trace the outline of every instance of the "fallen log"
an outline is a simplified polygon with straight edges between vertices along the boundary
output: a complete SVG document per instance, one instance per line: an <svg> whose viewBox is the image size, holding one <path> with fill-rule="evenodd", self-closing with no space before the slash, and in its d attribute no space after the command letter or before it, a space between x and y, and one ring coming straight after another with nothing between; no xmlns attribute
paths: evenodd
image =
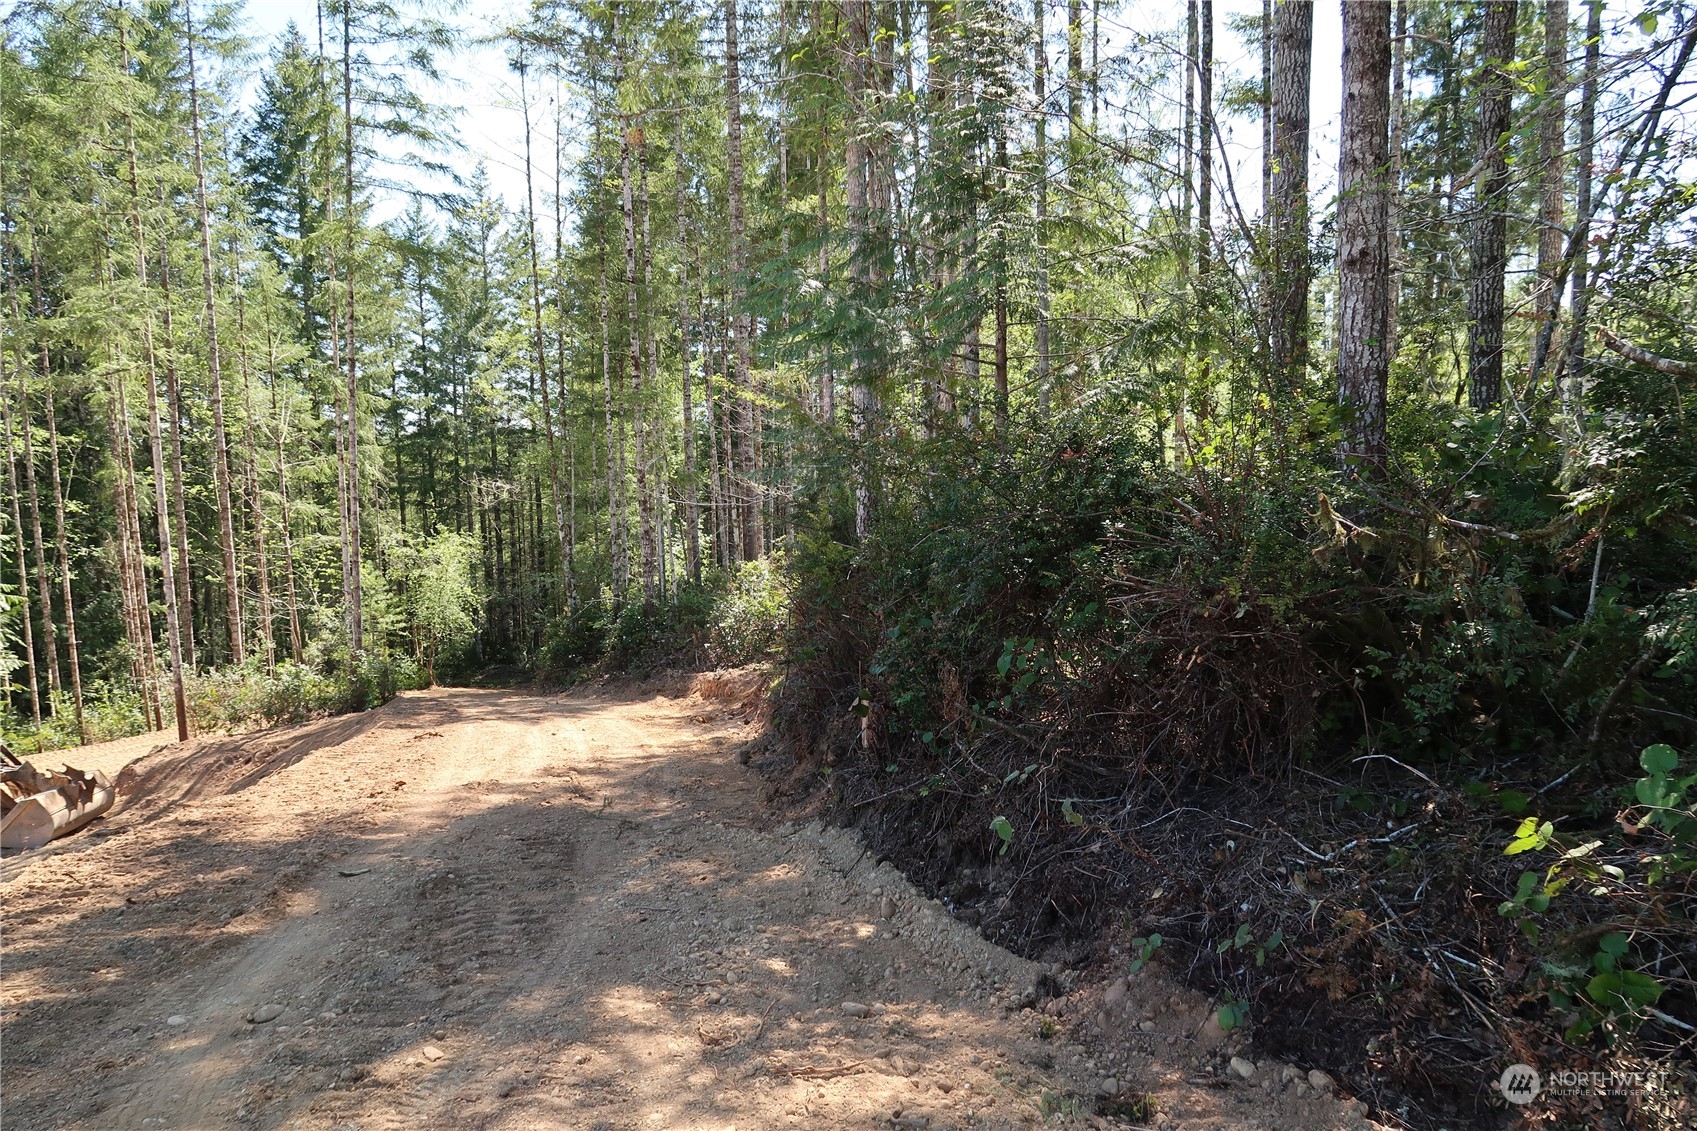
<svg viewBox="0 0 1697 1131"><path fill-rule="evenodd" d="M0 770L0 849L16 851L39 847L58 837L74 832L109 810L115 801L116 793L107 777L99 771L86 773L65 765L63 772L40 769L27 762L6 757Z"/></svg>

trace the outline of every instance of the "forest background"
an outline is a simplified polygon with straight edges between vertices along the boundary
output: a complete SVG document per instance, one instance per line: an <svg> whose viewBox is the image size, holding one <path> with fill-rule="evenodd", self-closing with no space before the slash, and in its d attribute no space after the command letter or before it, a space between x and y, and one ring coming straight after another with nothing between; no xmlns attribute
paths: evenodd
<svg viewBox="0 0 1697 1131"><path fill-rule="evenodd" d="M1485 1119L1476 1077L1504 1053L1690 1067L1695 1026L1690 749L1697 724L1697 444L1695 11L1689 4L1526 2L1151 7L1091 2L534 3L484 24L447 8L340 0L267 10L256 40L237 5L19 2L0 47L0 366L6 450L0 729L23 752L163 728L180 736L362 708L435 679L502 680L778 659L770 772L782 790L818 797L998 939L1030 953L1088 937L1169 955L1265 1036L1341 1072L1383 1109Z"/></svg>

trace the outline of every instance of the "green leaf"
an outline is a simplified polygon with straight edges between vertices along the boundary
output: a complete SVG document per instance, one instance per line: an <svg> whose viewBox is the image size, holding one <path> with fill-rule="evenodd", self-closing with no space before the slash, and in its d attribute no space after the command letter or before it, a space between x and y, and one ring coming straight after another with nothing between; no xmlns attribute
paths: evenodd
<svg viewBox="0 0 1697 1131"><path fill-rule="evenodd" d="M1645 11L1635 17L1635 21L1646 36L1654 36L1658 26L1657 14L1653 11Z"/></svg>
<svg viewBox="0 0 1697 1131"><path fill-rule="evenodd" d="M1064 817L1068 825L1077 827L1082 826L1085 822L1083 815L1077 812L1071 799L1063 801L1062 809Z"/></svg>
<svg viewBox="0 0 1697 1131"><path fill-rule="evenodd" d="M1002 846L999 852L1000 855L1005 855L1011 846L1014 834L1013 828L1010 821L1004 816L997 815L990 824L990 828L1002 842Z"/></svg>
<svg viewBox="0 0 1697 1131"><path fill-rule="evenodd" d="M1664 776L1656 776L1641 778L1635 783L1634 792L1639 802L1645 806L1660 807L1670 806L1678 800L1678 792L1670 788L1670 784Z"/></svg>
<svg viewBox="0 0 1697 1131"><path fill-rule="evenodd" d="M1529 802L1528 796L1520 792L1511 790L1504 790L1499 795L1499 800L1504 811L1512 815L1517 815L1524 812Z"/></svg>
<svg viewBox="0 0 1697 1131"><path fill-rule="evenodd" d="M1598 974L1589 981L1586 988L1587 995L1601 1007L1617 1013L1634 1013L1658 1000L1662 992L1662 986L1654 978L1636 971L1611 971Z"/></svg>
<svg viewBox="0 0 1697 1131"><path fill-rule="evenodd" d="M1510 844L1505 848L1505 855L1515 855L1545 847L1554 831L1553 824L1549 822L1540 823L1536 817L1527 817L1521 821Z"/></svg>
<svg viewBox="0 0 1697 1131"><path fill-rule="evenodd" d="M1646 772L1652 774L1668 774L1677 768L1679 761L1677 753L1671 746L1664 744L1655 744L1643 750L1640 760L1641 765Z"/></svg>

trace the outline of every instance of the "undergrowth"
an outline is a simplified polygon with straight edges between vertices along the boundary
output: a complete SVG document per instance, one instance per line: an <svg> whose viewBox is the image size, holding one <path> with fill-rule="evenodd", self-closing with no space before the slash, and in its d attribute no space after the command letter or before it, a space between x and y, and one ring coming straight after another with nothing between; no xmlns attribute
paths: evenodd
<svg viewBox="0 0 1697 1131"><path fill-rule="evenodd" d="M343 654L323 654L310 663L281 660L268 670L257 657L242 665L195 673L185 678L185 697L192 733L238 732L368 709L390 701L399 691L424 687L428 682L419 664L410 656L367 651L354 663ZM86 687L81 727L88 743L101 742L139 734L150 728L141 688L130 680L102 679ZM0 733L9 747L21 755L79 746L78 724L68 696L62 694L38 731L27 719L0 715ZM163 713L164 732L174 737L176 724L170 681L161 679L158 691Z"/></svg>
<svg viewBox="0 0 1697 1131"><path fill-rule="evenodd" d="M680 585L674 600L644 602L636 591L617 604L607 595L580 603L577 608L550 623L535 666L541 678L562 681L605 672L641 672L665 666L692 668L741 665L769 656L782 645L789 625L790 595L782 554L729 569L706 570L701 583Z"/></svg>
<svg viewBox="0 0 1697 1131"><path fill-rule="evenodd" d="M1425 406L1393 448L1405 455L1370 482L1342 479L1319 458L1239 456L1221 434L1205 458L1174 460L1139 428L1067 418L1045 440L1012 450L937 441L902 464L925 469L888 483L867 537L852 537L847 503L829 501L802 527L794 557L795 625L773 715L797 786L819 785L836 813L992 937L1026 953L1163 938L1159 961L1241 1009L1264 1049L1342 1074L1358 1094L1420 1126L1494 1121L1503 1103L1489 1085L1514 1060L1566 1068L1672 1065L1689 1074L1697 1013L1692 881L1678 846L1645 853L1651 834L1678 839L1633 808L1644 747L1697 751L1693 531L1668 501L1682 473L1640 467L1643 449L1563 448L1538 435ZM1583 1124L1645 1116L1618 1097L1552 1099L1543 1113ZM1522 821L1534 812L1548 839L1506 856ZM1527 852L1555 856L1531 885L1522 878Z"/></svg>

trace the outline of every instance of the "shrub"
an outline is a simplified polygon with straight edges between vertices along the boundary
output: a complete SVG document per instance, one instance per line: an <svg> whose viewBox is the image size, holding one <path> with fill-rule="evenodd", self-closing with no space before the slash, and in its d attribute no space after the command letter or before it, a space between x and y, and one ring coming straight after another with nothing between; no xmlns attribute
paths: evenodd
<svg viewBox="0 0 1697 1131"><path fill-rule="evenodd" d="M242 730L304 721L314 718L373 708L389 701L401 690L427 687L427 679L417 663L409 656L367 651L351 666L343 655L336 664L319 666L282 661L269 674L255 659L242 666L193 675L184 682L190 718L196 730Z"/></svg>
<svg viewBox="0 0 1697 1131"><path fill-rule="evenodd" d="M717 663L731 665L743 664L776 653L788 630L791 593L782 556L775 554L773 558L746 563L738 568L712 614L712 630L709 647L711 657Z"/></svg>
<svg viewBox="0 0 1697 1131"><path fill-rule="evenodd" d="M569 672L598 662L606 652L607 642L609 603L596 600L582 603L572 612L551 621L545 633L544 641L538 660L541 671L559 673Z"/></svg>

